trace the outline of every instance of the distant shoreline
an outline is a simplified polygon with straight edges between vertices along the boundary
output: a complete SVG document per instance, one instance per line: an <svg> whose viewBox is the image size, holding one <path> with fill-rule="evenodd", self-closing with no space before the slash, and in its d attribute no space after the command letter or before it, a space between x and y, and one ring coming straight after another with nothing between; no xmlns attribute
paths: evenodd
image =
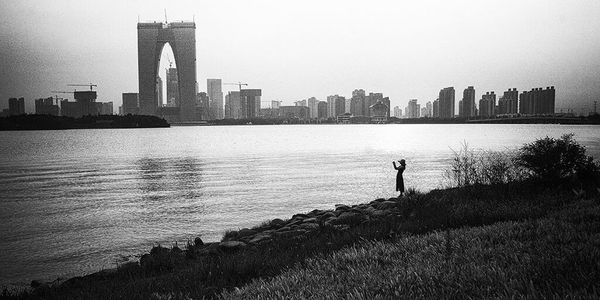
<svg viewBox="0 0 600 300"><path fill-rule="evenodd" d="M60 116L40 115L31 114L5 117L0 118L0 131L47 130L92 129L116 129L139 128L167 128L173 126L181 127L194 126L223 126L246 125L355 125L376 124L367 122L364 118L357 118L348 122L338 123L333 119L317 121L313 120L287 119L266 119L262 118L248 119L230 119L189 122L175 122L169 123L160 117L143 115L128 115L124 116L112 115L84 116L80 118L75 118ZM600 125L600 115L596 114L588 117L553 117L543 116L479 119L472 119L468 120L463 118L443 119L427 118L400 119L393 117L382 123L377 124L548 124L571 125Z"/></svg>
<svg viewBox="0 0 600 300"><path fill-rule="evenodd" d="M126 116L110 115L86 116L79 118L74 118L61 116L41 115L19 115L0 118L0 131L46 130L90 129L110 129L133 128L167 128L171 125L161 118L153 116L127 115Z"/></svg>

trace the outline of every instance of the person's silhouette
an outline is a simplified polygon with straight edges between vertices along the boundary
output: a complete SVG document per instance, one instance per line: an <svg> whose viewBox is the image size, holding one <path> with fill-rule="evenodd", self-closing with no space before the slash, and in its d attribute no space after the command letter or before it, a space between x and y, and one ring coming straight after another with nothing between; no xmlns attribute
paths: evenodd
<svg viewBox="0 0 600 300"><path fill-rule="evenodd" d="M406 167L406 164L404 159L402 159L397 162L401 165L397 166L395 161L393 161L393 163L394 169L398 170L397 176L396 179L396 191L399 191L400 193L399 197L403 196L403 194L405 190L404 188L403 173Z"/></svg>

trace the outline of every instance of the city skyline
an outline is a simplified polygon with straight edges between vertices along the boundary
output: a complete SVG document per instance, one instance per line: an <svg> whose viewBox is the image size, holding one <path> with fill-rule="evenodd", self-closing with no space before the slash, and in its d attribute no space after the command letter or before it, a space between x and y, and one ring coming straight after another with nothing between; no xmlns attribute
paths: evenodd
<svg viewBox="0 0 600 300"><path fill-rule="evenodd" d="M556 111L572 108L578 114L592 110L593 101L600 99L600 79L596 75L600 62L596 54L600 49L599 20L594 17L600 10L600 4L592 1L569 3L534 1L523 3L512 1L478 3L469 1L441 2L426 2L422 4L392 4L382 1L366 6L356 2L317 5L310 1L303 4L260 1L253 5L237 2L198 4L192 2L158 3L134 2L115 10L118 5L100 4L91 12L88 1L84 4L59 1L51 4L28 1L5 1L0 16L4 20L1 32L6 38L1 47L3 59L0 94L3 99L25 97L26 112L33 112L34 99L52 96L51 90L62 89L69 82L93 82L98 84L98 100L121 106L121 93L138 91L136 29L137 20L165 20L163 7L167 9L169 19L195 19L197 27L197 81L201 91L206 78L221 78L225 82L249 82L248 88L261 88L263 101L278 100L290 105L295 101L314 97L322 102L335 93L350 100L353 89L361 89L381 92L390 97L391 105L403 107L408 99L434 102L441 87L454 87L458 94L468 86L475 86L477 91L501 91L507 88L528 90L534 87L557 86ZM232 23L223 15L230 14L234 16L249 13L257 17ZM365 23L351 17L372 14L380 17L381 22ZM479 46L482 42L490 44L483 52ZM234 86L224 87L223 93L235 90ZM168 66L166 59L161 59L160 66ZM493 16L502 18L497 21L488 21ZM526 17L537 12L535 20ZM2 101L0 108L6 108L6 101Z"/></svg>

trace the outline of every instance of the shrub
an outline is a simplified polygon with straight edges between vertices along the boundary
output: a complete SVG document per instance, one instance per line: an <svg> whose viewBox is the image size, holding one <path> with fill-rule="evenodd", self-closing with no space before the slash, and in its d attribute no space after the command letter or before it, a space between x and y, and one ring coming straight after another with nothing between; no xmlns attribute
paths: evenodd
<svg viewBox="0 0 600 300"><path fill-rule="evenodd" d="M477 152L470 148L467 143L463 143L462 148L458 151L453 150L454 156L449 170L446 171L446 178L454 185L459 187L468 186L479 184L501 184L523 179L524 175L523 169L519 166L515 164L515 154L509 151L505 152L493 151L481 151Z"/></svg>
<svg viewBox="0 0 600 300"><path fill-rule="evenodd" d="M533 177L552 180L570 177L574 175L584 176L586 177L591 176L596 177L600 169L597 163L595 163L592 157L586 155L585 147L576 142L573 138L573 134L567 134L558 139L548 137L539 139L529 144L525 144L520 150L517 157L517 164L529 170Z"/></svg>

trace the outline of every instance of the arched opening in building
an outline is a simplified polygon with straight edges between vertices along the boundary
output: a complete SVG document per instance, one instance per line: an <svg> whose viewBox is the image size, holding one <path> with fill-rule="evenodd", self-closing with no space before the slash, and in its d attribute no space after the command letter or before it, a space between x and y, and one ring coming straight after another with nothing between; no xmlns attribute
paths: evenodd
<svg viewBox="0 0 600 300"><path fill-rule="evenodd" d="M176 107L180 104L179 102L180 98L179 94L177 73L174 53L169 43L165 43L162 49L158 65L157 84L158 106Z"/></svg>

